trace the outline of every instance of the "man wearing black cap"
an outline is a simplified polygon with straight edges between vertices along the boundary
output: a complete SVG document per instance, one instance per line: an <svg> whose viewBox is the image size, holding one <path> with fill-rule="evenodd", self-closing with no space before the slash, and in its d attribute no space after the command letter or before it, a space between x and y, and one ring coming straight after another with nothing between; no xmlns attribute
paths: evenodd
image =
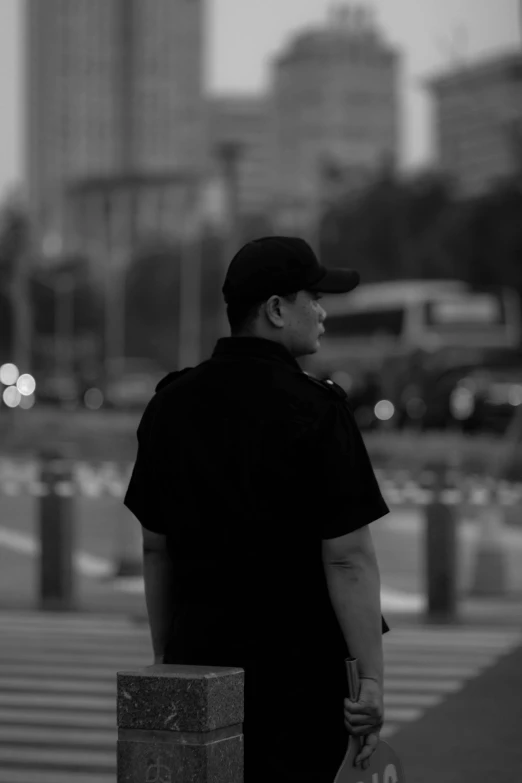
<svg viewBox="0 0 522 783"><path fill-rule="evenodd" d="M346 751L349 730L364 738L359 763L365 769L378 740L383 718L382 632L388 630L380 611L379 572L368 524L388 513L361 437L341 388L306 376L295 359L318 351L326 315L320 303L321 293L348 293L360 280L356 271L325 269L302 238L266 237L247 243L231 261L223 287L232 336L218 340L212 356L198 366L169 374L159 385L138 427L138 454L125 501L143 527L145 592L156 662L244 667L245 671L245 783L331 783ZM345 657L358 658L362 690L357 704L348 702Z"/></svg>

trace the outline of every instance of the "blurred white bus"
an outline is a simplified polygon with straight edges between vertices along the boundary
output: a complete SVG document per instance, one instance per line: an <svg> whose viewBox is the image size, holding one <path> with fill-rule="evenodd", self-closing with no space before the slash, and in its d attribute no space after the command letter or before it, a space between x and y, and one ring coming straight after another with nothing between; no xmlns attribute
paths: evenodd
<svg viewBox="0 0 522 783"><path fill-rule="evenodd" d="M364 284L348 294L322 297L321 304L327 312L326 331L322 338L320 351L304 361L304 369L320 378L330 377L344 386L349 385L349 376L354 372L377 371L390 360L404 358L419 352L436 352L442 349L454 349L460 353L466 350L477 349L519 347L522 337L520 305L516 292L506 288L472 289L466 282L455 280L405 280L375 284ZM348 384L342 382L345 375Z"/></svg>

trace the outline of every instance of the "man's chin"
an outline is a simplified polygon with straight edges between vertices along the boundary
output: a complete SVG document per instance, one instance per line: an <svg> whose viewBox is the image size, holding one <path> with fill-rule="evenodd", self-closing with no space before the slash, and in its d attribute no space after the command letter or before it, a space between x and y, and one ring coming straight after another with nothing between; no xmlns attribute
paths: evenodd
<svg viewBox="0 0 522 783"><path fill-rule="evenodd" d="M321 345L319 339L317 339L314 343L307 347L306 353L304 352L303 351L303 355L312 355L316 353L320 350Z"/></svg>

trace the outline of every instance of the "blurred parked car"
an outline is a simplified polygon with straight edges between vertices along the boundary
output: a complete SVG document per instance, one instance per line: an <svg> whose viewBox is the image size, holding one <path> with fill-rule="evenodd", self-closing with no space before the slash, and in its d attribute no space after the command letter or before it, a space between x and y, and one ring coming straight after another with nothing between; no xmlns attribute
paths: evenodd
<svg viewBox="0 0 522 783"><path fill-rule="evenodd" d="M154 394L156 385L165 374L157 365L150 361L139 359L127 359L124 364L122 370L116 379L106 384L103 389L104 406L118 409L133 410L143 409Z"/></svg>
<svg viewBox="0 0 522 783"><path fill-rule="evenodd" d="M105 408L124 410L138 410L144 408L153 395L157 384L166 373L154 363L145 359L125 359L113 380L107 381L101 371L91 372L87 375L79 373L69 376L54 373L38 377L37 381L36 401L50 405L54 405L67 409L78 409L99 410Z"/></svg>
<svg viewBox="0 0 522 783"><path fill-rule="evenodd" d="M424 429L439 428L437 429L456 428L466 432L485 432L504 433L517 408L522 404L522 357L515 353L503 354L492 355L479 365L472 365L453 367L433 377L425 379L422 388L422 392L425 409L421 424Z"/></svg>
<svg viewBox="0 0 522 783"><path fill-rule="evenodd" d="M81 390L79 381L75 376L56 374L51 374L41 377L37 377L36 394L36 402L68 408L75 408L81 405Z"/></svg>

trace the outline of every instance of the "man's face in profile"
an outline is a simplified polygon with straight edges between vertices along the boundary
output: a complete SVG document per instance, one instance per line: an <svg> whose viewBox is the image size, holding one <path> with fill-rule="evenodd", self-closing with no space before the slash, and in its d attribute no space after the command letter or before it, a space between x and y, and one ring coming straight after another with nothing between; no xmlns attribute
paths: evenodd
<svg viewBox="0 0 522 783"><path fill-rule="evenodd" d="M285 343L291 354L296 358L316 353L320 347L320 338L325 330L323 324L326 317L326 313L320 304L321 294L299 290L295 302L285 302L285 320L284 333Z"/></svg>

